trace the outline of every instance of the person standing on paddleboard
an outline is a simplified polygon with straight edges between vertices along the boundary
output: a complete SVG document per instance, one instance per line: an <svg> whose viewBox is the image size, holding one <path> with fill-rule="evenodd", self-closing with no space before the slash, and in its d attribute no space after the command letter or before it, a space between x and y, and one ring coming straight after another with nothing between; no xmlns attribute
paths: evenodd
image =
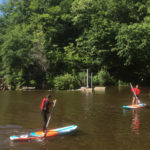
<svg viewBox="0 0 150 150"><path fill-rule="evenodd" d="M44 123L43 126L43 131L44 133L46 129L46 125L48 120L48 115L50 107L53 105L56 100L51 101L51 95L50 94L48 95L42 100L41 107L41 112Z"/></svg>
<svg viewBox="0 0 150 150"><path fill-rule="evenodd" d="M132 89L131 90L132 94L133 93L132 105L137 105L138 103L138 99L140 92L139 85L136 85L136 87Z"/></svg>

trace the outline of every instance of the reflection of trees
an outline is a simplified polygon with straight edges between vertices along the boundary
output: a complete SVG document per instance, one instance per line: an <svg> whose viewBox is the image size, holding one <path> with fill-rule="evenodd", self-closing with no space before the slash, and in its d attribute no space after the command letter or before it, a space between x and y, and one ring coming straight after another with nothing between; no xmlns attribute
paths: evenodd
<svg viewBox="0 0 150 150"><path fill-rule="evenodd" d="M139 117L138 110L133 110L132 113L133 115L131 129L132 127L132 132L133 130L136 134L140 134L139 131L140 120Z"/></svg>

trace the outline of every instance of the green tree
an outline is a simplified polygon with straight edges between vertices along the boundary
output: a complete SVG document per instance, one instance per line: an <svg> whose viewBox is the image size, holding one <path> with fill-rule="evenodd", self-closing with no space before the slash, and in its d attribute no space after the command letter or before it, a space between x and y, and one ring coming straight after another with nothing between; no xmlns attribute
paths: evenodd
<svg viewBox="0 0 150 150"><path fill-rule="evenodd" d="M135 81L140 81L140 79L144 78L149 79L150 72L150 54L149 50L150 44L149 40L150 36L150 28L149 24L145 23L137 24L137 23L132 25L126 26L128 25L123 25L120 30L117 37L116 36L117 42L117 49L116 49L118 57L120 57L122 61L122 64L120 65L125 66L124 67L126 71L121 72L126 74L125 78L131 80L131 79ZM128 68L128 72L130 68L130 73L126 72ZM120 68L124 69L120 66Z"/></svg>
<svg viewBox="0 0 150 150"><path fill-rule="evenodd" d="M31 63L30 58L30 53L29 48L32 48L28 46L30 45L31 47L31 36L27 34L28 33L22 31L22 29L16 27L16 28L7 34L3 37L5 42L1 45L1 48L0 55L2 59L2 71L1 73L6 77L7 85L10 85L14 87L18 84L15 79L16 78L19 76L20 76L20 71L24 73L21 73L21 76L25 75L26 71ZM10 77L12 79L7 79ZM23 80L22 82L24 82Z"/></svg>

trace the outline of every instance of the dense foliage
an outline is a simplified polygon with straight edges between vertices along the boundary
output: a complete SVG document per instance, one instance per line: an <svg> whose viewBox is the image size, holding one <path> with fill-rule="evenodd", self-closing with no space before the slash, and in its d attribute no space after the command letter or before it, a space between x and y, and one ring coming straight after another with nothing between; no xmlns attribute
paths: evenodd
<svg viewBox="0 0 150 150"><path fill-rule="evenodd" d="M3 78L2 83L7 87L14 89L24 86L35 86L38 88L73 89L83 86L84 80L80 75L87 68L94 74L94 83L98 85L108 85L113 84L115 85L121 82L131 82L150 85L150 4L150 0L96 0L13 0L9 0L3 2L0 6L0 76Z"/></svg>

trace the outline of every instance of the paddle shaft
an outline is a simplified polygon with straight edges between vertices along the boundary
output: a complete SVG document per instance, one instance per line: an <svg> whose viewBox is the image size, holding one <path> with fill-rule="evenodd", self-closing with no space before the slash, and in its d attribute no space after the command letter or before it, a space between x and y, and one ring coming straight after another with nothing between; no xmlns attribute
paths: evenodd
<svg viewBox="0 0 150 150"><path fill-rule="evenodd" d="M49 116L46 126L46 130L50 122L51 116L53 112L56 102L54 102L53 105L52 109Z"/></svg>
<svg viewBox="0 0 150 150"><path fill-rule="evenodd" d="M138 97L137 96L131 83L130 84L131 88L135 97L138 99Z"/></svg>
<svg viewBox="0 0 150 150"><path fill-rule="evenodd" d="M47 128L50 122L51 116L53 112L56 102L57 101L53 102L53 106L51 111L47 122L46 127L44 134L44 137L46 137L47 132Z"/></svg>

